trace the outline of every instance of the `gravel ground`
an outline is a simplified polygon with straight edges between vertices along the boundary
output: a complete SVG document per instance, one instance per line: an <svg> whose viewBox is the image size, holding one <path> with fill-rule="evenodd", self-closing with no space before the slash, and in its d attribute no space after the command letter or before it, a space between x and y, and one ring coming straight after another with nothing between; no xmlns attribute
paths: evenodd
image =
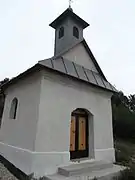
<svg viewBox="0 0 135 180"><path fill-rule="evenodd" d="M8 168L5 168L3 164L0 163L0 180L19 180L11 174L7 169Z"/></svg>

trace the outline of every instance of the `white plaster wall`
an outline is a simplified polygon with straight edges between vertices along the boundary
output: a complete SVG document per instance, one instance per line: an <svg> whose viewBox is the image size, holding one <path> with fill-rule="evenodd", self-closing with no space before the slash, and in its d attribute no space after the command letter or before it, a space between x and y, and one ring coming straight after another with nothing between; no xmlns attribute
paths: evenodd
<svg viewBox="0 0 135 180"><path fill-rule="evenodd" d="M63 57L67 58L67 59L72 61L78 64L83 66L88 69L93 70L93 71L98 73L98 72L95 66L86 50L83 44L81 43L80 43L74 47L70 50L64 54L63 53Z"/></svg>
<svg viewBox="0 0 135 180"><path fill-rule="evenodd" d="M32 173L33 173L32 166L34 157L32 152L31 151L27 149L23 149L16 146L14 146L1 142L0 143L0 155L2 155L4 157L11 163L19 169L28 175Z"/></svg>
<svg viewBox="0 0 135 180"><path fill-rule="evenodd" d="M93 88L83 83L74 81L68 78L63 77L57 74L51 74L45 70L43 73L44 78L42 80L41 95L40 99L39 116L39 120L37 130L36 142L35 147L35 151L39 152L43 164L44 164L43 169L45 173L54 173L54 169L56 171L58 166L64 164L68 164L70 161L69 147L70 143L70 128L71 112L77 108L84 108L90 111L94 115L93 119L94 125L94 132L95 158L98 160L102 159L112 161L114 161L113 137L112 132L112 121L111 102L110 98L112 94L98 89Z"/></svg>
<svg viewBox="0 0 135 180"><path fill-rule="evenodd" d="M70 128L71 112L77 108L84 108L90 111L93 115L94 132L95 158L97 160L103 159L105 160L114 161L113 137L112 135L111 102L110 100L111 94L98 89L93 88L79 81L75 81L57 74L48 72L47 70L40 72L43 74L36 74L14 85L7 90L6 93L7 94L2 122L2 126L0 130L0 153L12 163L27 174L33 173L34 172L37 177L57 172L57 167L70 164L70 155L69 151L70 141ZM17 113L17 119L13 120L9 119L9 111L11 102L14 97L17 97L19 101L19 107Z"/></svg>
<svg viewBox="0 0 135 180"><path fill-rule="evenodd" d="M38 117L38 113L40 94L40 86L41 80L40 73L36 73L23 80L18 81L17 83L9 87L6 91L6 96L4 109L2 121L2 125L0 131L0 141L6 144L25 149L34 150L34 146L36 134L36 128ZM16 119L9 119L9 115L11 104L12 101L15 96L18 100L19 104L18 103L17 114Z"/></svg>

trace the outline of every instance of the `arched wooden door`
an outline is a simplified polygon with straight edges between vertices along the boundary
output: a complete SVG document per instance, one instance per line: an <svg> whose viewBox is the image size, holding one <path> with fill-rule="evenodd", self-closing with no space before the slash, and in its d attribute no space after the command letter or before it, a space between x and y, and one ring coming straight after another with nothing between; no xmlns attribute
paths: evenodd
<svg viewBox="0 0 135 180"><path fill-rule="evenodd" d="M73 112L71 118L70 136L70 159L77 159L87 157L89 156L89 153L88 138L89 133L88 128L88 113L83 110L77 110Z"/></svg>

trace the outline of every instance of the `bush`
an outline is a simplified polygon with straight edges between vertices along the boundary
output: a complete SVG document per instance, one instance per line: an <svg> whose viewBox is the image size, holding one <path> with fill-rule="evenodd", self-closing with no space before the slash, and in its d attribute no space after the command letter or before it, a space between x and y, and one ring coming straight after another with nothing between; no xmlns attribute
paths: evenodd
<svg viewBox="0 0 135 180"><path fill-rule="evenodd" d="M113 178L113 180L135 180L135 171L134 167L130 167L132 168L126 169L126 170L121 172L120 176Z"/></svg>
<svg viewBox="0 0 135 180"><path fill-rule="evenodd" d="M121 138L125 140L126 139L131 141L135 141L135 112L132 112L126 107L122 104L118 105L120 106L114 106L114 105L112 106L113 116L113 128L114 136L115 140L117 138Z"/></svg>
<svg viewBox="0 0 135 180"><path fill-rule="evenodd" d="M112 180L135 180L135 169L132 167L123 171L121 171L120 175L112 178ZM92 179L95 180L97 180L97 178Z"/></svg>
<svg viewBox="0 0 135 180"><path fill-rule="evenodd" d="M134 157L135 145L126 141L118 140L116 140L115 143L115 154L116 162L121 165L125 166L129 166L129 165L132 160L133 155ZM129 148L130 147L132 148Z"/></svg>
<svg viewBox="0 0 135 180"><path fill-rule="evenodd" d="M33 173L29 175L28 180L46 180L46 178L45 177L41 177L38 179L34 178L34 173Z"/></svg>

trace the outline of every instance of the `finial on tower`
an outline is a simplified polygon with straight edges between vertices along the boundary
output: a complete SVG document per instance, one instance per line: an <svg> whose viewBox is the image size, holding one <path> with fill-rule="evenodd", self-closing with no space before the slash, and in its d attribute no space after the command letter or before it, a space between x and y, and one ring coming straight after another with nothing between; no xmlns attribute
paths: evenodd
<svg viewBox="0 0 135 180"><path fill-rule="evenodd" d="M69 9L73 11L71 5L71 4L73 1L74 0L69 0Z"/></svg>

